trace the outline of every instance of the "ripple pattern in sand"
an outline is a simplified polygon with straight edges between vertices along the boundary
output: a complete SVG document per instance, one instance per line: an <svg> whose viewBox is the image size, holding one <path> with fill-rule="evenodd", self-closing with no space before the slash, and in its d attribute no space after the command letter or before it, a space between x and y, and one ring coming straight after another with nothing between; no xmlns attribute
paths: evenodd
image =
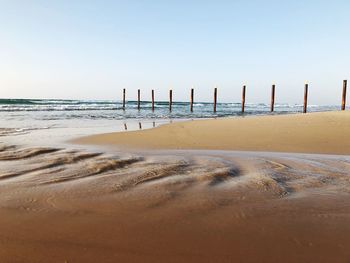
<svg viewBox="0 0 350 263"><path fill-rule="evenodd" d="M148 155L124 154L119 156L111 154L78 150L50 148L25 148L9 145L0 145L0 190L3 200L15 200L23 209L34 210L39 198L34 196L28 199L28 193L35 189L36 196L42 194L46 203L53 207L57 206L55 200L59 197L77 197L81 198L106 195L135 194L150 198L157 196L157 200L150 206L163 205L190 192L194 189L206 193L207 197L214 197L207 202L215 202L215 206L229 205L233 202L248 200L252 193L267 196L271 198L282 198L299 197L303 194L313 193L330 194L350 194L350 158L346 156L311 156L295 155L278 156L274 155L242 157L237 153L233 154L227 153L215 157L209 154L189 155L174 154ZM19 197L22 193L27 193L25 201ZM222 199L218 198L221 193L225 193Z"/></svg>

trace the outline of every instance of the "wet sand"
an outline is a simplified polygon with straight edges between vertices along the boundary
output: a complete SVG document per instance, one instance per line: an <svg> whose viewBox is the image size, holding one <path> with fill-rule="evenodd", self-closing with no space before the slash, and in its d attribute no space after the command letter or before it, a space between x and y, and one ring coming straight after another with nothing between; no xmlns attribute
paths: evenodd
<svg viewBox="0 0 350 263"><path fill-rule="evenodd" d="M338 154L350 154L350 111L342 112L329 112L285 115L238 118L230 118L212 120L190 121L165 125L150 130L104 134L85 137L74 141L77 143L116 146L126 149L134 148L139 149L187 149L222 150L259 151L282 152L311 153Z"/></svg>
<svg viewBox="0 0 350 263"><path fill-rule="evenodd" d="M24 147L0 144L0 262L350 262L350 156L264 153L217 152L205 151L154 152L147 154L127 153L119 154L61 148Z"/></svg>

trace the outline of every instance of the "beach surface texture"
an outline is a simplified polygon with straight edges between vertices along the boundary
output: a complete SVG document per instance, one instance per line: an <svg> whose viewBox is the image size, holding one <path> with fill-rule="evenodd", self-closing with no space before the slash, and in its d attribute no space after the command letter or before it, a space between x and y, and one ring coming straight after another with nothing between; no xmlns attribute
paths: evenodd
<svg viewBox="0 0 350 263"><path fill-rule="evenodd" d="M104 147L75 146L67 147L28 146L8 144L4 135L0 148L0 262L40 263L45 262L216 262L350 262L350 112L330 112L299 115L256 117L194 121L165 125L155 129L132 132L106 134L80 138L74 142L89 144L99 144Z"/></svg>

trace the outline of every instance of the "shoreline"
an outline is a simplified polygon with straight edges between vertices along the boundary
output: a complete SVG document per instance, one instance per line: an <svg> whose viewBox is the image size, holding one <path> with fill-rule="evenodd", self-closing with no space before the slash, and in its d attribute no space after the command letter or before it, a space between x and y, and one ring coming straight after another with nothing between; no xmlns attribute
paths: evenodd
<svg viewBox="0 0 350 263"><path fill-rule="evenodd" d="M96 145L117 147L121 149L158 150L219 150L277 152L329 154L346 155L350 154L350 141L347 137L350 133L350 111L335 111L333 112L320 112L316 113L264 116L254 116L247 118L228 118L187 121L163 125L149 130L108 133L84 137L69 141L76 144Z"/></svg>

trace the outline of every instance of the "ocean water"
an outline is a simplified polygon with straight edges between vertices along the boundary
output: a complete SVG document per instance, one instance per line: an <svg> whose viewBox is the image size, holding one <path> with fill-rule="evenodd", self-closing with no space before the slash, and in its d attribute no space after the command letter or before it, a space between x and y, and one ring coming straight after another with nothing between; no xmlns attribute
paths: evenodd
<svg viewBox="0 0 350 263"><path fill-rule="evenodd" d="M241 103L217 103L217 113L213 113L213 103L203 102L198 102L194 103L194 111L190 113L190 106L189 102L173 102L172 108L172 112L169 111L169 103L165 101L155 102L155 111L152 113L152 105L150 101L141 101L141 110L139 111L137 107L137 101L127 101L125 112L122 107L122 102L118 101L100 100L62 100L48 99L44 100L34 99L0 99L0 109L1 115L9 118L20 116L26 116L35 119L44 119L48 120L57 119L116 119L120 120L125 119L161 119L165 118L170 119L185 118L205 118L235 116L241 116ZM246 103L245 110L245 115L253 115L266 114L270 113L270 105L262 103L256 104ZM275 103L275 114L296 113L302 111L302 104ZM339 105L308 105L308 112L322 111L339 110Z"/></svg>
<svg viewBox="0 0 350 263"><path fill-rule="evenodd" d="M32 134L36 134L36 140L41 140L46 139L46 143L53 140L55 136L62 141L69 138L97 133L131 130L144 129L155 127L162 124L179 121L206 118L235 117L239 117L270 114L270 105L262 103L256 104L247 103L245 107L245 113L241 114L241 103L217 103L217 113L213 113L213 103L201 102L195 102L193 112L190 112L190 106L189 102L173 102L171 113L168 102L162 101L156 102L154 113L152 110L152 105L150 101L141 101L141 110L138 110L136 101L127 101L125 110L122 110L122 101L94 100L69 100L47 99L43 100L35 99L0 99L0 137L15 137L16 142L22 138L27 141L32 139L22 135ZM297 113L302 111L302 105L298 104L276 103L274 114L278 114ZM308 112L339 110L339 105L308 105Z"/></svg>

